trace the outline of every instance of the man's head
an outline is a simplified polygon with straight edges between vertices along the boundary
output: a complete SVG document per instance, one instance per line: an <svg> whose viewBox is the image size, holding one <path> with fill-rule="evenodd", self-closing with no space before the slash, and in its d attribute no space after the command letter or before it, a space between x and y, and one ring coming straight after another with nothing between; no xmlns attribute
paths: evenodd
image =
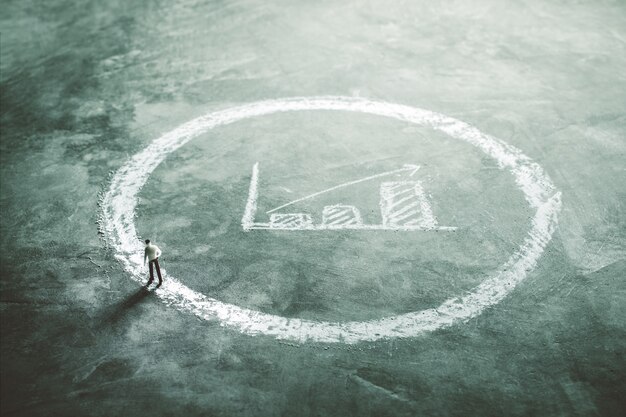
<svg viewBox="0 0 626 417"><path fill-rule="evenodd" d="M148 239L145 240L146 245L150 244L150 240Z"/></svg>

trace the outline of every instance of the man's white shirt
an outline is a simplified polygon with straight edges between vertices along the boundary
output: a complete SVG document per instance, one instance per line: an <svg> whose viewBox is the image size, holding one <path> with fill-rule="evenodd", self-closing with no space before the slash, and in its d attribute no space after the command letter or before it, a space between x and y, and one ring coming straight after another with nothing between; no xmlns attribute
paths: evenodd
<svg viewBox="0 0 626 417"><path fill-rule="evenodd" d="M158 247L158 246L152 244L148 244L145 248L145 254L144 261L146 257L149 261L152 261L156 259L161 255L161 251Z"/></svg>

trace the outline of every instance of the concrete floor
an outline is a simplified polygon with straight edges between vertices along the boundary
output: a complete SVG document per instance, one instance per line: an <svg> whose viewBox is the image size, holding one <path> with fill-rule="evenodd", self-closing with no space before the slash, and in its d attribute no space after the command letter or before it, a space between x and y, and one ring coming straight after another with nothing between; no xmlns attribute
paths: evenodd
<svg viewBox="0 0 626 417"><path fill-rule="evenodd" d="M425 2L292 2L214 1L72 2L3 1L0 21L1 121L0 167L1 340L1 416L141 416L619 416L626 407L626 156L626 5L623 1ZM130 279L98 234L99 195L109 187L109 174L163 133L205 113L263 99L330 94L365 97L429 109L460 119L518 148L541 165L564 196L558 228L535 269L505 300L465 323L415 337L354 344L290 343L262 335L250 336L171 308ZM513 178L477 149L433 131L378 117L327 112L305 112L252 119L216 129L190 142L158 166L140 193L136 223L139 236L151 238L164 249L163 266L192 289L228 303L286 317L328 321L369 320L433 307L474 287L523 242L531 212ZM455 233L323 232L242 232L240 225L252 164L259 161L262 168L260 209L266 210L291 198L415 162L440 224L460 227ZM358 205L368 220L376 222L377 190L364 186L293 208L315 214L339 198Z"/></svg>

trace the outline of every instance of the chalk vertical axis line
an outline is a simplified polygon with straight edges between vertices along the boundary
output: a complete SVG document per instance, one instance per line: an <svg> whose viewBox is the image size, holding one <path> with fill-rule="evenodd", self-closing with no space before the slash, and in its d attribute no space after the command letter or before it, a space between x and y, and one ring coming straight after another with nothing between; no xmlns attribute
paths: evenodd
<svg viewBox="0 0 626 417"><path fill-rule="evenodd" d="M257 210L258 190L258 178L259 170L258 165L260 163L256 162L253 167L247 202L242 220L242 227L245 232L249 232L253 228L254 222L256 215Z"/></svg>

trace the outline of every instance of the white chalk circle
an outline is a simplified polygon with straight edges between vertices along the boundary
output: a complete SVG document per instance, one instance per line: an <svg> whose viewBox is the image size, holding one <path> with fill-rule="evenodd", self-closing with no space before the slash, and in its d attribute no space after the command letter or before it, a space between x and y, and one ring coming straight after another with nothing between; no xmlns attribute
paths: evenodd
<svg viewBox="0 0 626 417"><path fill-rule="evenodd" d="M134 280L140 282L144 280L145 271L142 267L144 248L137 235L134 222L137 195L153 170L170 154L194 138L211 129L249 118L283 112L317 110L347 111L382 116L431 128L473 145L498 162L500 168L510 171L534 213L530 221L530 231L521 246L509 257L508 261L465 295L447 300L438 307L369 321L331 322L287 318L243 308L214 299L192 290L173 277L164 274L164 285L154 292L167 304L207 320L218 320L223 325L250 335L262 334L296 342L353 343L383 339L415 337L426 332L447 327L479 315L484 309L499 302L519 284L535 266L541 254L553 235L561 205L560 194L540 166L517 149L459 120L430 111L392 103L340 96L300 97L256 102L211 113L188 122L156 139L145 149L137 154L113 175L110 187L102 199L101 229L114 254Z"/></svg>

